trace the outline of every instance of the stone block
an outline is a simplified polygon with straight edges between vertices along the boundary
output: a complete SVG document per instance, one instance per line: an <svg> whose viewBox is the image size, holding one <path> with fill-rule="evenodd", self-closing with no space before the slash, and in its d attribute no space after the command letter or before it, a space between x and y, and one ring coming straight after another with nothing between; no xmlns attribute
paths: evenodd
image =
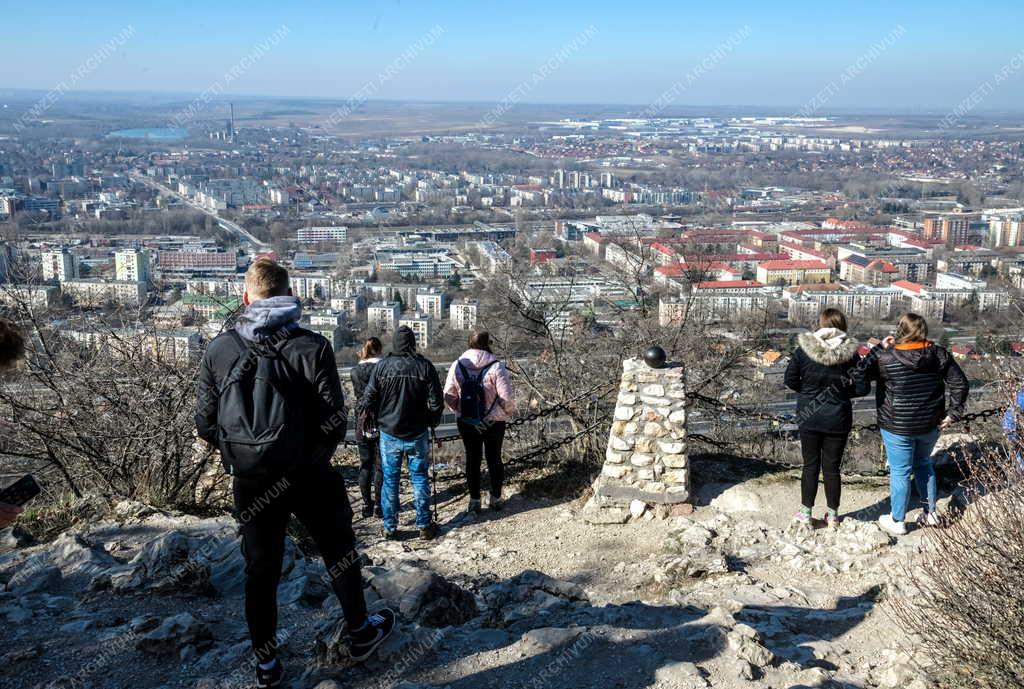
<svg viewBox="0 0 1024 689"><path fill-rule="evenodd" d="M634 441L629 438L623 438L615 435L611 435L609 441L609 446L612 450L619 451L630 451L634 446Z"/></svg>
<svg viewBox="0 0 1024 689"><path fill-rule="evenodd" d="M623 421L614 421L611 426L611 434L619 436L623 436L627 435L627 429L628 423ZM634 433L628 433L628 435L632 435Z"/></svg>
<svg viewBox="0 0 1024 689"><path fill-rule="evenodd" d="M616 452L610 449L606 451L605 461L614 464L625 464L631 454L625 453Z"/></svg>
<svg viewBox="0 0 1024 689"><path fill-rule="evenodd" d="M636 411L634 408L625 406L617 406L614 413L615 419L626 421L633 419L636 415Z"/></svg>
<svg viewBox="0 0 1024 689"><path fill-rule="evenodd" d="M664 385L658 384L650 384L642 387L641 390L641 394L648 396L661 398L665 396L665 389Z"/></svg>
<svg viewBox="0 0 1024 689"><path fill-rule="evenodd" d="M672 469L678 469L685 468L688 463L687 457L682 454L672 454L668 455L664 455L659 459L665 467Z"/></svg>
<svg viewBox="0 0 1024 689"><path fill-rule="evenodd" d="M666 471L661 476L661 478L664 482L674 484L685 484L688 482L689 474L686 469L675 469Z"/></svg>
<svg viewBox="0 0 1024 689"><path fill-rule="evenodd" d="M663 441L658 443L659 450L663 453L671 455L677 455L684 452L684 444L680 442L665 442Z"/></svg>
<svg viewBox="0 0 1024 689"><path fill-rule="evenodd" d="M638 479L647 480L651 480L655 479L655 474L653 468L639 468L634 470L634 473Z"/></svg>
<svg viewBox="0 0 1024 689"><path fill-rule="evenodd" d="M641 432L641 426L638 422L634 421L629 422L624 424L623 432L618 434L625 436L634 436Z"/></svg>
<svg viewBox="0 0 1024 689"><path fill-rule="evenodd" d="M668 416L669 421L675 424L684 424L686 420L686 414L685 409L679 409L672 412Z"/></svg>
<svg viewBox="0 0 1024 689"><path fill-rule="evenodd" d="M633 466L642 467L650 466L654 463L654 459L653 455L641 453L634 453L632 456L630 461Z"/></svg>
<svg viewBox="0 0 1024 689"><path fill-rule="evenodd" d="M619 466L611 464L605 464L602 470L602 474L610 478L617 479L621 478L630 470L625 466Z"/></svg>
<svg viewBox="0 0 1024 689"><path fill-rule="evenodd" d="M617 400L619 404L625 404L623 405L634 406L637 402L637 395L630 393L620 393Z"/></svg>
<svg viewBox="0 0 1024 689"><path fill-rule="evenodd" d="M655 440L645 437L639 437L635 442L635 447L636 451L647 454L653 454L656 449L656 445Z"/></svg>

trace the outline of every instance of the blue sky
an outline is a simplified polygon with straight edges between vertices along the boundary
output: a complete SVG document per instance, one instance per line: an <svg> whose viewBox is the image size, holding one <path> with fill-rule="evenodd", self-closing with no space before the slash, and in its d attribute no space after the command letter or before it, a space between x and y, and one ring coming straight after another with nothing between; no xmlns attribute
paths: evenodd
<svg viewBox="0 0 1024 689"><path fill-rule="evenodd" d="M133 34L110 56L100 60L73 82L75 90L133 90L198 93L213 87L225 93L308 97L499 101L510 95L521 102L650 104L661 101L671 105L758 105L798 108L814 102L816 112L837 108L951 108L981 87L985 92L978 110L1024 109L1024 2L973 3L907 0L847 2L567 2L438 2L394 0L375 2L272 2L225 0L162 3L49 1L45 12L28 2L5 2L0 88L53 89L123 31ZM258 53L252 64L226 77L246 56Z"/></svg>

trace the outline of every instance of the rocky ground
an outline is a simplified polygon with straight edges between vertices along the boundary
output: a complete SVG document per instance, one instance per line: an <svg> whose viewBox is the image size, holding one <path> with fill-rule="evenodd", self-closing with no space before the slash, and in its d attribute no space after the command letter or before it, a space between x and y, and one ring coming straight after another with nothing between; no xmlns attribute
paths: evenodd
<svg viewBox="0 0 1024 689"><path fill-rule="evenodd" d="M637 510L624 524L591 524L582 498L571 501L535 498L533 489L513 495L502 512L467 518L458 485L442 486L444 535L430 544L417 540L410 524L402 542L383 542L372 519L356 523L370 565L363 569L371 606L388 605L399 612L403 625L374 660L355 666L346 659L340 609L323 581L323 565L290 543L280 592L283 653L292 688L355 688L674 687L927 687L927 682L904 649L910 644L890 615L888 600L899 595L905 575L900 566L921 542L920 531L894 541L872 522L885 507L886 487L875 482L849 483L844 492L845 520L839 529L795 527L790 522L799 490L793 473L746 475L735 466L697 463L696 510L665 517ZM243 573L231 518L184 517L126 503L108 520L72 530L48 545L16 549L0 556L0 618L0 687L233 688L248 686L252 676L241 600Z"/></svg>

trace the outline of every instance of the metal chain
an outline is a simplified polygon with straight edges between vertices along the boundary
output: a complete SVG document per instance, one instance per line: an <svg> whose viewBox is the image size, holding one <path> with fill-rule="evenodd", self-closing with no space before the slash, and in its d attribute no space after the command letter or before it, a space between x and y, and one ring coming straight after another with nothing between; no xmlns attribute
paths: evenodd
<svg viewBox="0 0 1024 689"><path fill-rule="evenodd" d="M606 396L611 390L618 386L618 383L610 384L605 383L596 385L575 397L557 403L549 407L540 409L531 413L522 415L512 420L507 423L507 428L514 428L550 415L561 410L568 410L570 405L590 396L603 388L608 389L596 398L601 399Z"/></svg>

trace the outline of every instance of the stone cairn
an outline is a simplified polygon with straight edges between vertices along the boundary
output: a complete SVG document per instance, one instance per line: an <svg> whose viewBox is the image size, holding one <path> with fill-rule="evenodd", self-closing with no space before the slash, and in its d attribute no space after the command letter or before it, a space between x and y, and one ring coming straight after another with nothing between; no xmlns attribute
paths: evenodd
<svg viewBox="0 0 1024 689"><path fill-rule="evenodd" d="M594 486L594 496L584 510L585 519L594 523L622 523L632 516L638 518L651 508L666 517L672 506L687 502L690 496L689 467L686 452L686 397L682 366L664 364L664 351L653 347L643 359L634 358L623 361L623 372L603 469Z"/></svg>

